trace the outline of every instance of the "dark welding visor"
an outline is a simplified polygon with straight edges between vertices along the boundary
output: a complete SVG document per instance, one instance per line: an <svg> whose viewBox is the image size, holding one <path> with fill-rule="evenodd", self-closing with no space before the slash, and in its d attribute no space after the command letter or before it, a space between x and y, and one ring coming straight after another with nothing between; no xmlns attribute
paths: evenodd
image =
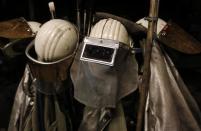
<svg viewBox="0 0 201 131"><path fill-rule="evenodd" d="M84 43L83 46L81 54L80 60L85 61L96 63L112 66L114 65L114 63L117 51L119 47L119 42L114 40L104 39L95 38L89 37L85 37L83 43Z"/></svg>

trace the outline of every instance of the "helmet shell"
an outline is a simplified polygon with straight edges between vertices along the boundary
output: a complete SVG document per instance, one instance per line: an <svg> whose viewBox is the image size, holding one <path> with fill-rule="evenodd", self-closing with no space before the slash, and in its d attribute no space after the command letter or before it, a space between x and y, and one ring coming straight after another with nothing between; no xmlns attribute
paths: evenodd
<svg viewBox="0 0 201 131"><path fill-rule="evenodd" d="M167 24L167 22L166 22L160 18L158 18L157 27L157 35L160 33ZM144 19L146 18L141 18L143 19L138 20L136 23L141 25L145 27L146 28L148 28L148 21Z"/></svg>
<svg viewBox="0 0 201 131"><path fill-rule="evenodd" d="M38 32L35 39L35 49L37 56L38 54L38 59L42 60L43 61L54 61L65 57L72 54L74 51L76 47L78 40L78 33L75 26L69 22L64 20L58 19L53 19L49 21L45 23L44 23Z"/></svg>
<svg viewBox="0 0 201 131"><path fill-rule="evenodd" d="M107 39L116 40L125 44L130 45L130 39L127 31L123 24L122 24L118 21L110 18L108 19L103 19L96 23L93 27L90 33L90 37L100 38Z"/></svg>
<svg viewBox="0 0 201 131"><path fill-rule="evenodd" d="M41 24L41 23L34 21L30 21L26 22L28 23L33 33L37 33L40 28Z"/></svg>

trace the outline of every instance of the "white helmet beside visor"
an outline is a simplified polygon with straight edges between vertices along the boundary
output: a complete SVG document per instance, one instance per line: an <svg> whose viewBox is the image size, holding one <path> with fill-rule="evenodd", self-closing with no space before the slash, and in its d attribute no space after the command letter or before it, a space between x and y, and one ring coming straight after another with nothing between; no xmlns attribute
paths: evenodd
<svg viewBox="0 0 201 131"><path fill-rule="evenodd" d="M168 23L163 20L159 18L158 17L157 28L157 35L159 35L159 34L164 28L167 24ZM141 18L143 19L138 20L136 23L141 25L146 28L148 28L148 22L149 21L145 20L145 18Z"/></svg>
<svg viewBox="0 0 201 131"><path fill-rule="evenodd" d="M93 27L90 33L90 37L106 39L115 40L125 44L129 46L130 46L131 42L131 38L130 38L126 29L123 24L122 24L118 21L110 18L108 19L103 19L96 23Z"/></svg>

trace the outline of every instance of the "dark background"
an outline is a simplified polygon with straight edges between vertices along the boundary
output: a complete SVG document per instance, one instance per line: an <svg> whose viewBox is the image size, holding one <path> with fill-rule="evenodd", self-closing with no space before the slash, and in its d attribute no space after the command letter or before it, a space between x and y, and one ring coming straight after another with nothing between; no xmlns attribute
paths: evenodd
<svg viewBox="0 0 201 131"><path fill-rule="evenodd" d="M171 20L179 25L190 34L200 41L201 41L201 0L161 0L160 3L159 13L159 17L166 21ZM17 58L13 59L0 64L0 128L6 128L8 124L10 111L11 111L12 104L17 86L23 74L24 67L26 60L24 56ZM43 23L50 19L50 15L48 5L49 0L0 0L0 21L3 21L15 18L22 17L29 21L35 21ZM191 56L177 52L171 49L167 49L170 55L183 78L199 105L201 105L201 85L199 81L201 80L201 61L201 54ZM147 16L149 12L149 0L123 0L119 1L115 0L94 0L94 10L107 12L127 18L133 21L136 21L143 17ZM76 5L75 0L55 0L56 12L57 18L65 18L75 23ZM90 2L86 0L81 3L82 8L89 8Z"/></svg>
<svg viewBox="0 0 201 131"><path fill-rule="evenodd" d="M200 40L201 20L201 0L161 0L160 2L159 17L165 20L169 20L171 19L175 22L181 26L186 30L190 32L200 32L193 34ZM48 7L48 2L51 0L0 0L0 20L4 20L19 17L24 17L28 20L32 20L40 22L44 22L50 19L50 15ZM96 11L103 11L118 15L123 16L132 20L135 21L143 17L148 15L149 7L149 0L123 0L119 1L115 0L94 0L94 6ZM71 20L73 20L76 12L75 3L76 0L55 0L56 11L57 17L61 18L66 16ZM90 5L89 2L91 0L84 0L87 2L82 2L82 6L86 8Z"/></svg>

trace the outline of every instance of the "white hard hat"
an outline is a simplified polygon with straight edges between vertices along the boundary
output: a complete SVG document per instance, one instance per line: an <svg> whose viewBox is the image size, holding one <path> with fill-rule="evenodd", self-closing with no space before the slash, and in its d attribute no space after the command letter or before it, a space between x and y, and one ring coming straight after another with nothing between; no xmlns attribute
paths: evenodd
<svg viewBox="0 0 201 131"><path fill-rule="evenodd" d="M40 60L47 61L54 61L65 57L72 54L74 51L76 47L78 40L78 33L76 28L74 25L67 21L59 19L53 19L42 25L42 26L38 32L35 39L35 50Z"/></svg>
<svg viewBox="0 0 201 131"><path fill-rule="evenodd" d="M103 19L96 23L93 27L90 33L90 37L100 38L107 39L116 40L123 43L129 45L130 47L130 42L131 40L126 29L123 24L122 24L118 21L110 18L108 19Z"/></svg>
<svg viewBox="0 0 201 131"><path fill-rule="evenodd" d="M28 23L33 33L37 33L40 28L41 24L41 23L34 21L28 21Z"/></svg>
<svg viewBox="0 0 201 131"><path fill-rule="evenodd" d="M167 22L166 22L160 18L158 18L157 27L157 35L160 33L167 24ZM144 19L146 18L141 18L143 19L138 20L136 23L141 25L145 27L146 28L148 28L148 21Z"/></svg>

